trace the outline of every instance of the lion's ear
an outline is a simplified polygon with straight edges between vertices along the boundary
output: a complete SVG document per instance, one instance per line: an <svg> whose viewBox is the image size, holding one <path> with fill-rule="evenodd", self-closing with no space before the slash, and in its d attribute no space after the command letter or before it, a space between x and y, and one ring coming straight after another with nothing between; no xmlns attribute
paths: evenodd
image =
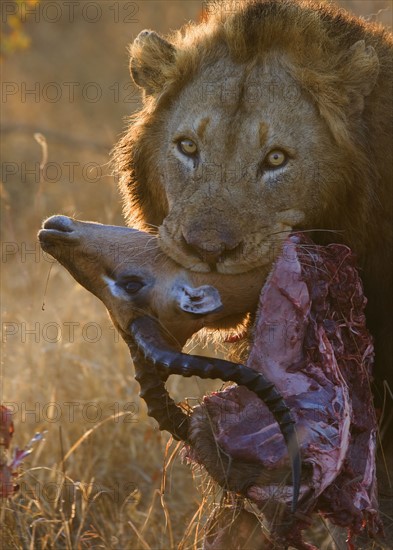
<svg viewBox="0 0 393 550"><path fill-rule="evenodd" d="M376 83L379 72L379 60L375 49L371 46L366 46L365 41L361 40L353 44L348 51L340 68L340 78L341 86L344 86L348 99L348 114L353 115L360 114L364 108L364 98L371 93Z"/></svg>
<svg viewBox="0 0 393 550"><path fill-rule="evenodd" d="M161 37L155 31L143 30L136 38L130 47L130 72L133 79L137 86L141 87L149 95L153 95L161 91L166 79L166 69L172 66L175 61L175 48L172 44Z"/></svg>
<svg viewBox="0 0 393 550"><path fill-rule="evenodd" d="M366 96L370 95L376 84L379 72L379 60L375 49L371 46L366 46L365 41L361 40L355 43L346 51L333 61L333 65L324 71L319 70L315 71L303 70L301 74L302 84L314 99L323 118L327 121L334 136L338 142L344 143L348 142L348 121L361 115L364 109Z"/></svg>

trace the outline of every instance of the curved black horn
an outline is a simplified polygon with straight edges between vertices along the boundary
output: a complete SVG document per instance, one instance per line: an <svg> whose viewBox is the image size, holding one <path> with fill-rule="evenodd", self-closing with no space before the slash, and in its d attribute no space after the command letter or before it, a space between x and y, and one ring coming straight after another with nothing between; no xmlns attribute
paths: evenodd
<svg viewBox="0 0 393 550"><path fill-rule="evenodd" d="M135 369L135 378L141 386L140 396L145 400L148 410L148 414L158 422L160 430L168 431L176 440L188 441L190 418L173 400L169 395L165 387L165 382L160 378L154 365L146 361L138 347L128 341Z"/></svg>
<svg viewBox="0 0 393 550"><path fill-rule="evenodd" d="M164 381L172 374L179 374L186 377L195 376L205 379L220 379L224 381L232 381L244 386L254 392L266 405L278 423L286 444L291 462L293 487L292 512L295 512L300 489L301 467L300 449L295 426L295 422L288 407L283 398L272 383L266 379L263 375L244 365L223 360L185 354L171 348L161 334L158 323L155 319L147 316L137 318L131 325L130 329L135 345L143 355L145 360L156 368L158 373Z"/></svg>

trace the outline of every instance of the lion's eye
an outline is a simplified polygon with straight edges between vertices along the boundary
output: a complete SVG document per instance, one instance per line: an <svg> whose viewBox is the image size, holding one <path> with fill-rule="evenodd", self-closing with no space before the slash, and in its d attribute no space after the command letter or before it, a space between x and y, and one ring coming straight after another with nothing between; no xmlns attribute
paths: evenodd
<svg viewBox="0 0 393 550"><path fill-rule="evenodd" d="M181 139L178 143L179 150L184 154L188 156L195 156L198 150L197 146L192 140L188 139Z"/></svg>
<svg viewBox="0 0 393 550"><path fill-rule="evenodd" d="M287 156L283 151L279 150L271 150L265 158L265 165L272 168L277 168L283 166L287 161Z"/></svg>

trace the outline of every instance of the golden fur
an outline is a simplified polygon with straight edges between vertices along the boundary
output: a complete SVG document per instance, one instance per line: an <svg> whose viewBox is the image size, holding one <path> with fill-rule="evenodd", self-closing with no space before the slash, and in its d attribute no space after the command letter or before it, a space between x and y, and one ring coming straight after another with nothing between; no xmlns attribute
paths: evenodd
<svg viewBox="0 0 393 550"><path fill-rule="evenodd" d="M354 17L332 5L311 0L230 0L211 3L208 16L202 23L188 25L165 39L150 31L142 32L131 46L130 74L144 93L144 108L132 117L128 130L114 151L127 220L132 225L159 232L161 248L176 261L191 270L205 272L213 268L222 273L241 273L255 267L270 267L285 236L293 229L314 230L312 237L317 243L346 242L357 255L368 301L367 320L375 339L376 360L374 389L377 407L393 410L383 402L390 399L386 384L393 390L392 344L392 97L393 37L380 26ZM385 473L386 462L379 460L380 501L387 518L392 516L392 490ZM278 149L286 153L286 164L278 170L265 166L269 153ZM215 459L215 444L207 423L199 426L197 417L193 425L206 431L206 456ZM198 156L186 156L180 148L182 138L197 144ZM388 438L385 445L387 467L392 469Z"/></svg>
<svg viewBox="0 0 393 550"><path fill-rule="evenodd" d="M382 399L382 380L392 375L389 321L391 316L392 180L392 36L382 27L354 17L332 5L306 0L252 0L212 3L209 16L203 23L188 25L165 40L152 31L143 31L131 46L130 73L144 92L144 107L132 119L128 130L114 152L129 224L151 228L160 227L161 247L178 262L193 270L208 271L211 267L202 254L224 249L223 258L216 268L223 273L241 272L273 261L282 240L292 228L333 230L338 233L318 232L313 235L320 242L343 240L357 253L369 302L368 320L376 339L379 391ZM269 148L269 127L275 144L280 145L291 139L293 155L283 173L256 175L233 171L242 161L251 172ZM195 139L204 144L203 156L197 168L179 157L173 146L173 135L186 124L186 135L195 130ZM277 82L279 91L295 90L295 99L279 96L268 102L265 92L273 89ZM255 87L265 93L246 100L238 94L240 88L253 91ZM254 134L245 137L255 118L259 143L250 145ZM211 164L219 168L220 175L211 174Z"/></svg>

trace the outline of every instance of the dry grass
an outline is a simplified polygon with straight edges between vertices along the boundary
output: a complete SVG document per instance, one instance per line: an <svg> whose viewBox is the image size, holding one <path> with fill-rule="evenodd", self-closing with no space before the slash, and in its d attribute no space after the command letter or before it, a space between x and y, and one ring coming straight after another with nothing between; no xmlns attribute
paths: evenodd
<svg viewBox="0 0 393 550"><path fill-rule="evenodd" d="M2 104L3 136L2 238L4 275L2 279L3 347L1 374L1 400L14 409L16 429L13 444L22 448L37 431L47 431L45 441L38 444L17 478L20 489L14 498L3 501L0 516L2 546L7 549L66 548L192 549L201 546L202 530L211 502L219 497L198 472L193 479L189 467L181 463L177 446L147 417L144 403L140 401L127 348L115 337L104 307L71 279L65 270L41 254L35 237L43 218L57 212L107 223L122 223L117 187L107 165L111 148L122 128L122 119L138 106L137 94L128 85L126 45L142 28L149 27L163 32L180 25L187 19L199 17L200 1L168 1L132 3L96 2L103 14L95 24L82 17L79 10L73 23L64 14L57 23L49 12L37 22L30 18L25 27L32 40L30 49L7 60L3 66L3 80L13 86ZM346 6L390 25L391 7L386 1L360 1L343 2ZM202 396L210 385L194 380L171 380L171 393L178 398ZM135 22L122 22L129 13L120 11L120 22L116 23L109 5L136 5ZM103 96L95 103L79 92L90 81L98 84ZM60 87L62 98L51 102L56 89L43 88L53 82ZM80 83L71 101L66 82ZM88 162L99 169L103 176L96 179L88 170ZM40 140L33 139L34 131L46 135L47 151ZM23 91L36 86L39 91L38 101ZM335 549L331 536L319 547ZM49 163L42 173L39 166L45 154ZM327 538L327 528L322 526L323 540Z"/></svg>

